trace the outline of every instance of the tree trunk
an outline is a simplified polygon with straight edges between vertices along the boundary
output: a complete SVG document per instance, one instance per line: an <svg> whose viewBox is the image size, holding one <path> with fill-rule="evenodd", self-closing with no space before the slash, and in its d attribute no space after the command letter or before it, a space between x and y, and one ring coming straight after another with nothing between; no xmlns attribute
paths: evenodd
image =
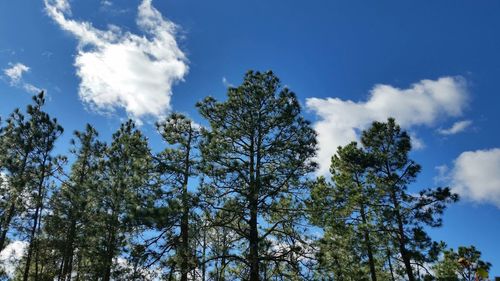
<svg viewBox="0 0 500 281"><path fill-rule="evenodd" d="M28 249L28 254L27 252L25 267L23 277L23 281L28 281L29 277L29 272L31 260L34 248L35 239L38 220L38 217L40 208L38 206L35 211L35 213L33 217L33 224L34 224L31 230L30 237L30 241Z"/></svg>
<svg viewBox="0 0 500 281"><path fill-rule="evenodd" d="M103 281L110 281L111 277L112 261L114 255L113 252L114 252L111 245L109 245L108 248L106 257L105 264L104 274Z"/></svg>
<svg viewBox="0 0 500 281"><path fill-rule="evenodd" d="M391 280L394 281L395 281L394 271L391 260L391 253L389 248L387 248L386 253L387 251L387 256L389 268L391 276Z"/></svg>
<svg viewBox="0 0 500 281"><path fill-rule="evenodd" d="M252 202L250 211L251 215L250 220L250 235L249 239L250 249L250 254L249 258L250 262L250 281L259 281L259 266L258 245L259 239L258 235L257 222L257 203L255 199L254 201L256 202Z"/></svg>
<svg viewBox="0 0 500 281"><path fill-rule="evenodd" d="M0 252L4 249L5 245L6 238L7 232L8 232L10 223L14 215L16 206L15 203L16 202L12 202L8 211L8 214L5 221L4 221L2 225L2 229L0 237Z"/></svg>
<svg viewBox="0 0 500 281"><path fill-rule="evenodd" d="M392 194L392 199L394 206L398 226L399 248L400 253L404 264L406 273L408 277L408 281L416 281L411 264L411 260L407 251L406 246L406 242L407 238L404 232L404 227L401 215L399 211L399 202L397 201L397 197L395 192L393 189Z"/></svg>
<svg viewBox="0 0 500 281"><path fill-rule="evenodd" d="M38 273L41 272L43 272L43 263L41 268L39 272L40 257L40 248L38 247L36 248L35 257L35 280L38 280ZM38 221L38 227L36 236L37 234L38 238L41 234L42 215L43 213L43 200L40 205L40 213Z"/></svg>
<svg viewBox="0 0 500 281"><path fill-rule="evenodd" d="M377 279L375 265L375 263L373 255L373 251L370 238L370 234L366 227L363 231L365 243L366 251L367 249L368 261L370 270L371 278L372 281L376 281ZM367 222L365 208L363 204L361 204L360 212L361 214L362 222L365 226Z"/></svg>
<svg viewBox="0 0 500 281"><path fill-rule="evenodd" d="M181 281L188 281L189 263L189 227L188 216L189 208L186 206L183 207L183 212L181 226L181 236L182 240L181 251ZM188 197L183 195L183 204L187 203L184 197Z"/></svg>
<svg viewBox="0 0 500 281"><path fill-rule="evenodd" d="M38 185L38 189L36 206L35 213L33 217L33 226L31 230L30 237L30 241L27 254L25 268L23 276L23 281L28 281L30 265L36 241L36 233L38 226L38 222L42 219L38 216L41 216L41 212L43 201L43 186L46 174L45 166L47 159L47 155L42 162L42 168Z"/></svg>
<svg viewBox="0 0 500 281"><path fill-rule="evenodd" d="M187 188L188 184L190 167L190 145L192 137L192 132L190 128L186 149L186 155L184 165L184 174L182 194L183 209L181 225L181 236L182 240L181 253L181 281L188 281L189 263L190 256L189 245L189 203L188 192Z"/></svg>
<svg viewBox="0 0 500 281"><path fill-rule="evenodd" d="M113 264L113 260L115 252L116 242L116 231L115 227L112 226L110 230L109 236L107 244L107 249L105 259L105 265L103 277L103 281L110 281L111 279L111 273Z"/></svg>
<svg viewBox="0 0 500 281"><path fill-rule="evenodd" d="M206 281L206 257L207 239L207 234L206 236L207 229L205 225L204 224L203 234L202 259L202 281Z"/></svg>
<svg viewBox="0 0 500 281"><path fill-rule="evenodd" d="M61 280L65 280L70 279L71 274L73 265L74 245L74 240L76 233L76 221L73 219L71 223L66 243L64 250L63 261L63 266L61 274Z"/></svg>
<svg viewBox="0 0 500 281"><path fill-rule="evenodd" d="M249 281L260 281L259 270L259 245L258 222L258 198L259 192L257 184L258 179L258 168L254 168L255 162L255 149L254 138L253 134L251 138L250 153L250 183L249 190L250 188L249 201L250 214L249 227L249 243L250 251L249 256L250 272L250 276Z"/></svg>

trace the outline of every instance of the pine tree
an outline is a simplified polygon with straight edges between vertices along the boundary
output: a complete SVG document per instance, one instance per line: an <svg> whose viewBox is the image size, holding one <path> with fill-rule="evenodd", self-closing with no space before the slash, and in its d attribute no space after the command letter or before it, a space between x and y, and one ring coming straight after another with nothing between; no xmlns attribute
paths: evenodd
<svg viewBox="0 0 500 281"><path fill-rule="evenodd" d="M323 228L329 240L325 236L320 244L323 257L321 261L331 263L331 259L325 260L323 256L336 255L337 262L331 265L339 275L344 270L344 279L346 274L354 274L358 280L369 277L362 275L362 270L346 270L357 259L358 268L362 269L362 264L367 262L371 281L375 281L381 270L379 266L380 262L377 252L380 248L380 239L377 235L376 211L378 206L377 193L373 186L368 183L368 170L375 161L359 147L355 141L348 145L338 148L337 153L333 156L330 170L332 175L332 184L321 176L315 184L311 192L311 198L309 205L312 223ZM329 251L336 252L343 252L342 256L337 253L325 253ZM335 266L345 267L343 270ZM319 266L327 268L324 264Z"/></svg>
<svg viewBox="0 0 500 281"><path fill-rule="evenodd" d="M444 251L443 258L434 266L434 270L436 273L436 279L439 281L483 281L488 280L488 272L491 266L491 263L481 260L481 253L473 246L466 247L460 246L456 252L452 249Z"/></svg>
<svg viewBox="0 0 500 281"><path fill-rule="evenodd" d="M52 155L54 144L63 131L62 127L42 109L45 103L44 93L42 92L33 97L33 104L27 107L27 117L17 109L8 117L6 126L0 130L0 165L7 189L2 195L3 207L0 228L0 251L5 247L8 234L14 220L18 219L16 235L21 236L27 236L29 246L24 260L23 281L29 278L33 257L35 258L33 273L36 279L39 271L38 237L41 231L41 227L43 211L47 198L49 179L58 168L57 158Z"/></svg>
<svg viewBox="0 0 500 281"><path fill-rule="evenodd" d="M263 73L250 71L245 75L243 83L238 87L228 89L228 99L224 102L219 102L210 96L197 105L202 116L209 121L211 127L201 148L204 162L204 172L208 178L204 188L207 198L215 208L229 211L231 221L223 226L234 231L241 238L237 240L238 249L220 257L244 264L247 269L247 279L252 281L261 280L261 263L273 264L278 269L283 263L292 266L293 255L300 255L304 245L297 227L301 208L300 202L304 189L301 178L313 170L315 166L311 159L315 154L316 145L315 134L309 123L300 115L300 106L295 95L286 88L281 88L279 80L271 71ZM268 242L274 243L274 247L265 249L263 245Z"/></svg>
<svg viewBox="0 0 500 281"><path fill-rule="evenodd" d="M155 194L154 186L150 185L152 169L151 153L146 139L131 120L121 125L120 129L114 134L112 141L106 152L106 159L102 162L100 186L97 192L99 212L96 217L100 226L96 231L101 235L96 244L100 251L95 258L99 258L103 269L100 274L104 281L109 281L112 277L115 260L126 247L137 232L135 217L138 210L148 207Z"/></svg>
<svg viewBox="0 0 500 281"><path fill-rule="evenodd" d="M2 157L0 158L4 185L8 187L2 195L2 215L0 219L0 251L4 249L6 245L7 237L14 219L24 211L25 203L24 197L32 168L33 164L33 155L35 152L35 136L32 132L32 124L25 117L18 108L8 117L6 126L0 132L0 148Z"/></svg>
<svg viewBox="0 0 500 281"><path fill-rule="evenodd" d="M162 121L157 123L158 131L168 146L155 157L155 168L159 178L159 185L162 186L161 193L154 208L147 210L142 210L143 223L153 229L157 234L146 240L145 245L149 258L148 267L155 263L172 252L176 253L166 261L171 269L165 274L170 275L174 272L180 272L180 281L187 281L189 273L194 270L196 263L194 240L195 233L191 227L195 223L196 215L195 209L197 203L196 196L189 189L190 179L197 176L198 156L198 146L201 136L199 127L184 115L173 112Z"/></svg>
<svg viewBox="0 0 500 281"><path fill-rule="evenodd" d="M379 221L384 223L380 225L384 233L385 237L389 239L398 252L403 263L405 273L409 281L417 280L416 268L426 270L425 264L434 261L442 247L441 243L433 242L425 231L424 226L437 227L442 225L441 215L446 208L448 204L458 200L458 195L451 193L450 188L423 189L416 196L408 191L408 186L415 181L417 176L421 169L420 165L411 160L408 155L411 149L411 143L409 135L396 124L394 119L390 118L386 123L374 122L370 128L362 133L361 142L366 151L376 162L370 172L371 180L381 195L383 204L381 205Z"/></svg>
<svg viewBox="0 0 500 281"><path fill-rule="evenodd" d="M33 162L34 166L29 183L29 188L28 192L31 196L29 198L29 208L34 212L31 214L32 220L29 231L29 243L25 263L25 267L23 276L23 280L26 281L30 278L30 268L33 254L37 249L37 236L41 231L43 209L46 202L48 180L58 169L57 159L51 154L56 141L63 131L63 128L58 124L56 119L51 119L49 115L41 110L45 101L43 92L34 98L34 105L27 108L27 112L30 117L30 126L33 136L36 136L33 146L35 147ZM34 275L35 281L37 278L39 263L37 259L35 263Z"/></svg>
<svg viewBox="0 0 500 281"><path fill-rule="evenodd" d="M58 280L70 280L71 274L76 272L82 276L91 276L96 274L95 269L99 267L93 266L93 246L91 242L95 242L95 227L94 215L98 213L96 192L99 187L99 165L105 149L105 144L97 140L98 134L94 128L87 124L85 131L78 131L74 132L75 137L72 141L73 148L71 150L75 160L72 164L69 178L61 184L60 188L54 192L51 198L49 207L51 211L46 219L45 231L50 248L56 252L58 266L55 274Z"/></svg>

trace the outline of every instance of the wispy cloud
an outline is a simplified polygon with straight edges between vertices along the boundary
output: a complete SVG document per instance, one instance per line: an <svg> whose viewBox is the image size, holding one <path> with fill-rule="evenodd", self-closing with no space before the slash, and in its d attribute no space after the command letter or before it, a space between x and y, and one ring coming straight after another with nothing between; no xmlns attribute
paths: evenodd
<svg viewBox="0 0 500 281"><path fill-rule="evenodd" d="M79 90L80 99L91 108L99 112L109 113L119 109L124 109L130 117L140 121L146 116L159 117L164 115L171 109L170 105L173 85L184 78L188 71L187 58L178 46L176 39L177 26L172 22L164 18L159 11L152 6L151 0L143 0L139 6L136 22L143 34L135 34L123 31L118 26L112 26L107 30L96 29L90 22L82 22L70 18L70 6L66 0L45 0L45 6L49 16L63 29L75 36L78 41L77 53L75 59L76 72L80 79Z"/></svg>
<svg viewBox="0 0 500 281"><path fill-rule="evenodd" d="M32 94L39 93L41 89L29 83L23 81L23 75L30 71L30 67L24 64L20 63L10 63L8 67L3 70L4 74L8 78L10 86L19 87Z"/></svg>
<svg viewBox="0 0 500 281"><path fill-rule="evenodd" d="M459 133L465 131L472 123L472 121L470 120L462 120L464 121L459 121L454 123L450 128L444 129L438 129L438 133L444 135L451 135Z"/></svg>
<svg viewBox="0 0 500 281"><path fill-rule="evenodd" d="M318 134L319 148L318 161L320 165L319 173L324 174L328 172L331 157L336 151L338 146L345 145L354 140L358 140L360 131L367 128L374 121L385 121L389 117L394 117L401 126L408 129L421 125L435 126L437 122L447 117L456 117L462 115L463 111L467 104L467 91L465 79L459 77L443 77L436 80L423 80L406 89L401 89L388 85L376 85L371 91L368 100L355 102L350 100L342 100L338 98L310 98L306 100L306 106L318 116L318 120L314 125ZM423 141L416 138L413 144L415 148L423 147Z"/></svg>
<svg viewBox="0 0 500 281"><path fill-rule="evenodd" d="M108 7L113 5L113 3L109 0L101 0L101 4L102 6L106 6Z"/></svg>
<svg viewBox="0 0 500 281"><path fill-rule="evenodd" d="M227 88L234 87L234 85L228 81L226 77L222 77L222 81L223 85Z"/></svg>
<svg viewBox="0 0 500 281"><path fill-rule="evenodd" d="M438 174L433 178L435 183L438 184L449 184L449 183L451 179L449 175L449 167L446 165L438 165L440 166L436 166L435 169L436 170Z"/></svg>
<svg viewBox="0 0 500 281"><path fill-rule="evenodd" d="M28 72L30 69L29 67L21 63L17 63L13 64L11 62L10 67L4 69L4 73L10 80L11 85L14 85L20 82L24 73Z"/></svg>

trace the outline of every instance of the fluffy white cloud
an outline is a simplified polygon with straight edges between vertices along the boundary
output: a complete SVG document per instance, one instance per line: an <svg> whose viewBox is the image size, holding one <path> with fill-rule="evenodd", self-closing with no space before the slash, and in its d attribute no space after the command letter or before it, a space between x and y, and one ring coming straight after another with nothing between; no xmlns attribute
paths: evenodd
<svg viewBox="0 0 500 281"><path fill-rule="evenodd" d="M464 121L459 121L454 123L450 128L444 129L439 129L438 132L439 133L443 135L451 135L459 133L463 131L469 127L472 123L472 121L470 120L462 120Z"/></svg>
<svg viewBox="0 0 500 281"><path fill-rule="evenodd" d="M313 111L318 115L319 119L314 125L318 135L319 148L318 161L320 165L319 173L324 174L328 172L331 157L336 151L338 146L345 145L351 141L358 140L360 131L367 128L373 121L384 121L393 116L399 124L406 129L419 125L434 126L436 122L446 117L456 117L461 115L467 103L467 92L465 79L458 77L443 77L436 80L423 80L406 89L401 89L388 85L376 85L371 91L367 101L356 102L349 100L342 100L338 98L310 98L306 100L307 108ZM424 146L422 142L419 140L413 144L416 148Z"/></svg>
<svg viewBox="0 0 500 281"><path fill-rule="evenodd" d="M74 35L78 41L78 45L75 63L77 74L81 80L79 87L79 95L81 100L92 108L100 112L112 112L118 108L123 108L133 118L139 121L146 116L162 117L169 110L173 84L182 80L188 71L187 58L177 45L175 34L178 26L163 17L160 12L152 6L151 0L143 0L139 6L136 22L143 34L139 35L123 31L118 26L110 26L107 31L94 28L90 22L82 22L67 18L70 14L70 8L67 0L45 0L45 7L50 17L63 29Z"/></svg>
<svg viewBox="0 0 500 281"><path fill-rule="evenodd" d="M4 248L0 253L0 266L10 278L13 278L17 265L21 259L28 244L27 242L17 241L13 241Z"/></svg>
<svg viewBox="0 0 500 281"><path fill-rule="evenodd" d="M490 203L495 205L500 208L500 147L488 150L467 151L460 154L458 158L454 162L454 166L445 178L450 181L454 191L461 195L465 199L477 202Z"/></svg>

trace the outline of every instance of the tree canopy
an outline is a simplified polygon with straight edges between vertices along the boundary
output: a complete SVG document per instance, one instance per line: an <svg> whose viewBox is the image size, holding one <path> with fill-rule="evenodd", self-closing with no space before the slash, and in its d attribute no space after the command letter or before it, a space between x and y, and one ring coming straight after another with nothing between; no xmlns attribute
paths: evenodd
<svg viewBox="0 0 500 281"><path fill-rule="evenodd" d="M92 125L87 124L82 131L75 131L68 156L55 154L55 147L63 131L57 120L44 111L45 97L43 92L33 97L33 102L24 111L16 109L0 122L0 252L10 245L23 245L22 258L8 261L13 273L0 263L0 280L219 280L380 280L487 280L491 264L481 259L481 252L472 246L447 249L445 241L434 241L428 233L429 228L443 226L442 216L447 207L459 199L449 187L420 188L417 179L422 167L410 158L411 138L393 119L374 121L361 135L359 139L340 147L331 158L330 175L315 175L317 145L316 132L302 114L300 103L295 94L282 84L273 72L248 71L240 85L228 88L226 98L221 101L209 96L195 104L203 121L198 124L185 115L173 111L156 123L157 132L163 143L158 152L150 147L150 142L133 120L125 121L106 143Z"/></svg>

